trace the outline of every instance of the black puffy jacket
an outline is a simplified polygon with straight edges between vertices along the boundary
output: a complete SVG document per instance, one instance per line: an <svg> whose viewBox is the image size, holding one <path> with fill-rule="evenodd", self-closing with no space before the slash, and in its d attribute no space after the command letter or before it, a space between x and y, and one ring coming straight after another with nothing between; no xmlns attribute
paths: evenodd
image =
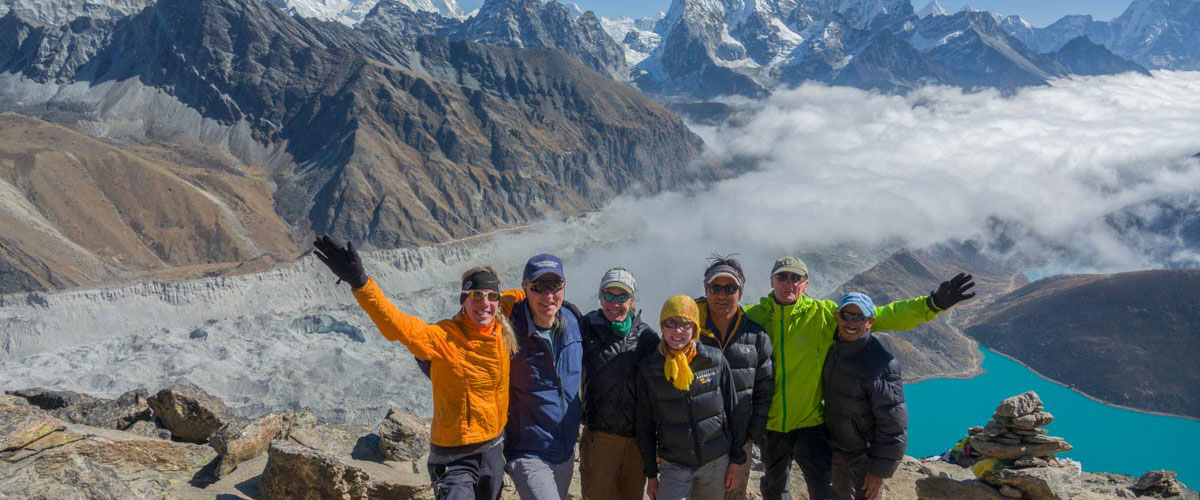
<svg viewBox="0 0 1200 500"><path fill-rule="evenodd" d="M869 332L857 340L848 342L838 340L827 354L822 376L822 386L826 408L826 422L833 447L844 452L867 452L869 459L868 471L884 479L892 476L904 454L907 443L906 433L908 418L899 363L879 340Z"/></svg>
<svg viewBox="0 0 1200 500"><path fill-rule="evenodd" d="M583 353L583 381L582 394L584 407L583 422L587 429L631 438L636 437L635 417L636 407L637 366L641 359L654 352L660 341L660 335L640 318L640 312L635 316L629 333L624 339L610 332L609 321L598 309L587 314L582 321Z"/></svg>
<svg viewBox="0 0 1200 500"><path fill-rule="evenodd" d="M775 387L772 346L769 335L761 325L750 319L739 307L731 336L727 339L722 339L711 328L711 322L707 321L708 309L706 299L700 298L697 302L703 327L700 338L703 343L721 350L729 364L733 375L737 396L738 405L735 411L738 421L747 422L748 437L760 445L766 425Z"/></svg>
<svg viewBox="0 0 1200 500"><path fill-rule="evenodd" d="M656 456L673 463L690 467L698 467L728 454L732 463L743 464L747 459L744 446L746 437L745 424L730 420L737 402L729 366L719 350L700 344L690 366L695 377L688 391L681 391L665 378L664 371L665 358L657 349L639 363L639 378L636 425L638 446L643 458L645 476L651 478L656 477L658 472Z"/></svg>

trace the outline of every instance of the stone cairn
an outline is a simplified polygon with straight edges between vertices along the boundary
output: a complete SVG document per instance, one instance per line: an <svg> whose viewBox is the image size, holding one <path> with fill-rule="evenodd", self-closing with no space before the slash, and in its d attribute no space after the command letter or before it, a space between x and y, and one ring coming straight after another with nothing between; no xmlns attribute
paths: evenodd
<svg viewBox="0 0 1200 500"><path fill-rule="evenodd" d="M1045 411L1043 404L1038 395L1032 390L1006 399L1001 402L991 420L984 427L973 427L968 430L970 436L969 444L981 456L1013 461L1013 468L1041 467L1049 465L1048 459L1053 459L1053 454L1069 451L1073 448L1063 438L1048 436L1048 431L1044 427L1053 421L1053 415Z"/></svg>

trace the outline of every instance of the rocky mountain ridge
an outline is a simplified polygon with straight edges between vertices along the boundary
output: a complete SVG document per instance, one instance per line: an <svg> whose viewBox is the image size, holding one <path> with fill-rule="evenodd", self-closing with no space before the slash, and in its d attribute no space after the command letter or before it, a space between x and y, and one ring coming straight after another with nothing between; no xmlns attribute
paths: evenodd
<svg viewBox="0 0 1200 500"><path fill-rule="evenodd" d="M164 0L131 16L117 19L80 18L68 25L50 26L11 12L0 20L0 100L9 110L62 123L103 140L207 148L231 157L231 169L272 182L269 202L294 242L312 232L332 234L383 248L451 240L537 220L550 210L574 213L595 208L621 192L654 192L669 186L717 179L719 167L699 161L701 141L667 110L633 90L590 71L559 51L543 49L512 49L433 37L410 38L296 17L258 0ZM51 267L35 259L5 266L21 275L4 284L4 290L57 287L36 269ZM244 261L246 256L228 254L204 260L204 264ZM204 234L193 231L182 238L198 246ZM14 189L29 202L28 189ZM32 203L41 213L55 210ZM266 250L249 258L270 256Z"/></svg>
<svg viewBox="0 0 1200 500"><path fill-rule="evenodd" d="M15 390L0 396L0 496L67 499L100 498L198 498L281 499L309 498L392 499L432 499L425 461L428 448L428 422L392 408L379 417L375 426L331 425L320 422L306 409L287 410L244 419L231 416L223 401L194 386L170 386L151 395L145 388L116 401L101 401L84 394L38 389ZM1008 498L1039 500L1102 500L1134 497L1196 499L1198 494L1177 481L1172 471L1151 471L1139 478L1083 472L1069 466L1051 464L998 466L983 474L983 483L963 464L904 457L895 476L884 484L885 497L900 500L997 500ZM108 421L78 417L99 408L125 418ZM804 491L802 475L795 469L789 481L792 491ZM752 485L761 477L761 465L752 453ZM516 499L515 489L507 481L501 499ZM579 472L574 473L571 494L579 496ZM758 498L754 487L747 489L751 498ZM980 435L984 429L970 429Z"/></svg>

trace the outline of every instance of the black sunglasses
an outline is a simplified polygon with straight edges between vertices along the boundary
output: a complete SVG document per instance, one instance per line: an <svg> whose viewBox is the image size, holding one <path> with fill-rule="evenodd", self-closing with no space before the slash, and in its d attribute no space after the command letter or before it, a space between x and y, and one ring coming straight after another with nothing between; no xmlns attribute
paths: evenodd
<svg viewBox="0 0 1200 500"><path fill-rule="evenodd" d="M706 287L706 291L711 294L729 295L733 295L740 291L740 288L736 285L728 285L708 284Z"/></svg>
<svg viewBox="0 0 1200 500"><path fill-rule="evenodd" d="M564 285L564 281L560 280L539 280L531 283L530 288L531 290L540 294L549 294L557 292L563 289Z"/></svg>
<svg viewBox="0 0 1200 500"><path fill-rule="evenodd" d="M863 314L853 313L842 311L838 313L841 319L846 322L851 323L864 323L870 318Z"/></svg>
<svg viewBox="0 0 1200 500"><path fill-rule="evenodd" d="M782 273L775 274L774 278L781 283L801 283L807 281L807 277L805 276L789 272L780 272Z"/></svg>
<svg viewBox="0 0 1200 500"><path fill-rule="evenodd" d="M619 294L614 294L610 292L604 292L602 296L604 301L609 302L615 302L619 304L622 304L628 301L632 297L628 294L623 293Z"/></svg>

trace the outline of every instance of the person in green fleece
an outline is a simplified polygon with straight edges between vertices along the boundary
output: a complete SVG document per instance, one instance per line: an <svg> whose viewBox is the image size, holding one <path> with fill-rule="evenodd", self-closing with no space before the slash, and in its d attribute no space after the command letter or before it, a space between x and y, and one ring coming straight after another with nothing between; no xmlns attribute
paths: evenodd
<svg viewBox="0 0 1200 500"><path fill-rule="evenodd" d="M832 452L824 419L821 373L825 358L835 339L837 302L814 299L804 295L808 285L808 268L798 257L783 257L775 262L771 275L772 293L746 309L747 316L767 329L774 349L775 388L769 413L762 454L765 470L760 485L764 500L791 499L787 489L787 479L793 459L801 469L812 500L836 500L831 483ZM874 330L909 330L923 322L934 319L939 313L962 301L974 297L972 275L960 273L927 296L898 301L876 308Z"/></svg>

